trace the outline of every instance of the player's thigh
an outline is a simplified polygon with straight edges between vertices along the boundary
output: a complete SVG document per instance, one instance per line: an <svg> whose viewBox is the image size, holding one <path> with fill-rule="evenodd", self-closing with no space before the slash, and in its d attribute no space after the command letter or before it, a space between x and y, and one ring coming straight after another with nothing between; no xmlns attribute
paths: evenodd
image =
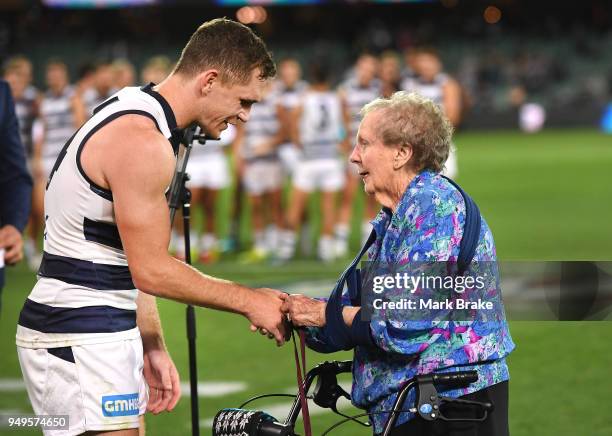
<svg viewBox="0 0 612 436"><path fill-rule="evenodd" d="M242 181L244 189L248 197L257 196L261 196L265 191L265 174L261 171L261 167L257 161L253 161L255 162L250 162L245 165L244 170Z"/></svg>
<svg viewBox="0 0 612 436"><path fill-rule="evenodd" d="M293 173L292 186L296 189L309 193L310 193L317 189L318 181L317 179L320 174L318 166L318 161L314 160L300 161L295 167Z"/></svg>
<svg viewBox="0 0 612 436"><path fill-rule="evenodd" d="M140 339L133 339L107 343L44 349L30 349L18 347L18 354L28 394L35 413L49 415L68 415L69 430L48 432L48 436L70 436L87 432L107 432L121 430L136 429L136 434L139 426L139 416L146 411L146 386L142 372L143 365L142 346Z"/></svg>
<svg viewBox="0 0 612 436"><path fill-rule="evenodd" d="M346 180L345 172L342 163L339 159L327 159L320 162L318 170L318 176L317 178L320 190L323 192L335 192L339 191L344 187Z"/></svg>

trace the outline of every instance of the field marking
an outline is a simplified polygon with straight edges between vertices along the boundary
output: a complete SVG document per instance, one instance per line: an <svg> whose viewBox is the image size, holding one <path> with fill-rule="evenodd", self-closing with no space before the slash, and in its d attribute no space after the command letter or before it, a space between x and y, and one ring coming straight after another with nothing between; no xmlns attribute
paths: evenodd
<svg viewBox="0 0 612 436"><path fill-rule="evenodd" d="M322 279L320 280L302 280L281 285L282 290L291 294L297 293L312 297L328 297L332 290L334 289L336 282L335 280Z"/></svg>
<svg viewBox="0 0 612 436"><path fill-rule="evenodd" d="M248 388L247 383L239 381L214 381L212 382L198 382L198 396L208 398L219 397L244 391ZM190 387L189 382L183 382L181 385L181 395L184 397L190 397Z"/></svg>
<svg viewBox="0 0 612 436"><path fill-rule="evenodd" d="M0 379L0 392L16 392L25 391L26 389L23 379L10 379Z"/></svg>
<svg viewBox="0 0 612 436"><path fill-rule="evenodd" d="M247 383L239 381L208 381L206 382L198 382L198 396L208 398L219 397L244 391L248 388ZM21 392L26 390L25 382L21 379L0 379L0 392ZM188 382L183 382L181 385L182 396L190 396L190 387Z"/></svg>

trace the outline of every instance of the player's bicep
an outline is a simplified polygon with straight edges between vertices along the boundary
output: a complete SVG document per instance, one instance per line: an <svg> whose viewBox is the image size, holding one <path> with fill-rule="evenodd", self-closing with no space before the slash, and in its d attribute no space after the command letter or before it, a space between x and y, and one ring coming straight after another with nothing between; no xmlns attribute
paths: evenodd
<svg viewBox="0 0 612 436"><path fill-rule="evenodd" d="M174 160L171 153L161 147L170 147L157 141L153 144L145 144L138 153L139 146L134 147L119 159L115 158L113 163L107 166L105 176L113 195L115 217L122 242L133 275L137 272L132 269L150 264L149 260L167 252L170 232L169 212L165 195L166 189L171 179L174 167Z"/></svg>
<svg viewBox="0 0 612 436"><path fill-rule="evenodd" d="M445 112L452 124L456 126L460 122L461 106L461 90L460 86L457 82L453 80L449 80L449 82L445 85L444 90L444 106Z"/></svg>

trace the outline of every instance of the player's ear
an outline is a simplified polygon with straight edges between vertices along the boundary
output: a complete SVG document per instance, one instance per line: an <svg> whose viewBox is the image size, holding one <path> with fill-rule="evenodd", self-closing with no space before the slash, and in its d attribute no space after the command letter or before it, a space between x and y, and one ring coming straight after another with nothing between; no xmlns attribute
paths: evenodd
<svg viewBox="0 0 612 436"><path fill-rule="evenodd" d="M211 90L213 86L218 79L218 71L215 69L209 69L200 73L197 77L197 87L201 95L207 95Z"/></svg>

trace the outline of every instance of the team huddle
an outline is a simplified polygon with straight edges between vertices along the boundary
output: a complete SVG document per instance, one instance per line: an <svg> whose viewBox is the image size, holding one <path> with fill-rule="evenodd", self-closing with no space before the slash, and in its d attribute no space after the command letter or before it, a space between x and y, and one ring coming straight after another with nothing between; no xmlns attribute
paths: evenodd
<svg viewBox="0 0 612 436"><path fill-rule="evenodd" d="M459 124L462 107L461 93L458 84L442 70L441 60L433 49L423 48L407 52L403 64L395 52L360 55L337 87L332 87L330 65L316 60L309 64L303 81L301 64L296 59L286 58L279 62L277 79L267 85L263 100L253 107L248 124L235 126L230 124L217 141L209 140L205 146L194 144L188 167L193 206L202 210L202 228L192 233L191 247L202 263L214 262L222 252L238 249L239 220L242 214L243 198L247 200L251 210L252 247L239 256L243 262L255 262L267 259L289 261L301 250L303 255L311 255L313 236L318 240L316 254L319 259L327 261L347 256L353 204L360 191L360 176L347 158L354 144L360 120L359 110L367 103L380 96L389 96L397 90L413 91L431 99L442 107L453 124ZM44 228L43 193L51 170L62 148L82 123L93 114L94 109L117 91L136 82L134 69L127 61L103 62L82 69L78 83L70 85L67 66L59 60L51 60L46 67L47 92L41 94L32 85L32 65L25 57L15 57L5 64L4 75L13 90L23 143L26 148L35 182L33 208L25 250L32 269L37 269L41 258L36 246ZM233 184L237 187L231 206L231 225L228 238L218 237L217 202L220 192ZM162 57L154 57L143 67L141 83L159 83L171 72L172 62ZM308 213L308 198L315 190L320 192L320 235L312 235L311 218ZM369 233L371 220L378 210L372 197L366 197L361 229L362 241ZM176 223L169 246L177 258L184 259L184 243L180 223ZM456 154L453 150L446 164L445 174L453 178L457 172Z"/></svg>

